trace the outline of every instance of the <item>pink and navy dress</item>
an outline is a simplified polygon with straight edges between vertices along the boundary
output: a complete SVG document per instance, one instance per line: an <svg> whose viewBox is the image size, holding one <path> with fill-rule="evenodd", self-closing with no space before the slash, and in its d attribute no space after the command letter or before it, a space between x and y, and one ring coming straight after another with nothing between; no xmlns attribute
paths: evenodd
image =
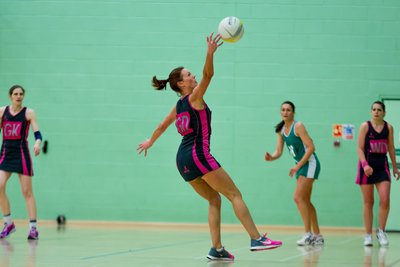
<svg viewBox="0 0 400 267"><path fill-rule="evenodd" d="M29 132L30 122L26 118L26 114L27 108L25 107L18 113L14 115L11 114L9 110L9 106L7 106L4 111L1 124L2 129L3 141L0 154L0 170L17 173L29 176L33 176L32 162L31 159L27 140Z"/></svg>
<svg viewBox="0 0 400 267"><path fill-rule="evenodd" d="M358 167L358 171L356 180L356 184L362 185L365 184L373 184L378 183L384 181L391 181L391 177L389 167L387 155L388 149L388 145L389 129L388 125L386 121L384 121L384 126L381 132L377 132L373 127L370 121L368 121L368 130L366 134L364 146L364 154L369 166L373 169L373 174L368 177L365 174L360 162L359 160Z"/></svg>
<svg viewBox="0 0 400 267"><path fill-rule="evenodd" d="M193 180L221 167L221 166L217 161L210 153L211 120L211 111L204 102L205 109L197 110L191 106L188 95L179 100L176 105L176 112L177 112L175 124L178 131L183 137L177 153L176 159L177 167L182 177L187 181Z"/></svg>

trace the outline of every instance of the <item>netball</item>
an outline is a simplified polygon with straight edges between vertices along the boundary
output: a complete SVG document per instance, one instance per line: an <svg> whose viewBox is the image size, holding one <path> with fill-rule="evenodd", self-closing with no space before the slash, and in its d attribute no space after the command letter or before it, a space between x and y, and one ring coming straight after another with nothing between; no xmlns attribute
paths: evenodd
<svg viewBox="0 0 400 267"><path fill-rule="evenodd" d="M242 38L244 31L244 29L242 21L238 18L233 16L231 16L224 18L219 24L218 31L224 41L233 43L238 41Z"/></svg>

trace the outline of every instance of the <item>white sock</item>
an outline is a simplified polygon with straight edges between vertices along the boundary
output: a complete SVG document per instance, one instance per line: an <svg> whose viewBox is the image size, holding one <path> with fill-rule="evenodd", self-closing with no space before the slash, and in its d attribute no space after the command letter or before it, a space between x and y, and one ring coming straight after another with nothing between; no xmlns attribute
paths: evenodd
<svg viewBox="0 0 400 267"><path fill-rule="evenodd" d="M7 214L9 215L4 215L3 219L4 219L5 224L9 224L8 225L12 223L12 221L11 214Z"/></svg>
<svg viewBox="0 0 400 267"><path fill-rule="evenodd" d="M35 219L34 221L30 221L29 224L29 228L32 229L32 227L38 228L37 227L37 222Z"/></svg>

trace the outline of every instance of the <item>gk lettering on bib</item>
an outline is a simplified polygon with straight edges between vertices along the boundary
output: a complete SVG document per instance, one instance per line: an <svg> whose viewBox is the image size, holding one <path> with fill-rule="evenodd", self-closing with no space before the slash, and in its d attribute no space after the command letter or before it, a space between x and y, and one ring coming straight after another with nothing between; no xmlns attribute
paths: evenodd
<svg viewBox="0 0 400 267"><path fill-rule="evenodd" d="M6 121L8 122L3 122L3 127L2 125L3 131L3 139L6 140L14 140L21 139L21 134L22 122Z"/></svg>

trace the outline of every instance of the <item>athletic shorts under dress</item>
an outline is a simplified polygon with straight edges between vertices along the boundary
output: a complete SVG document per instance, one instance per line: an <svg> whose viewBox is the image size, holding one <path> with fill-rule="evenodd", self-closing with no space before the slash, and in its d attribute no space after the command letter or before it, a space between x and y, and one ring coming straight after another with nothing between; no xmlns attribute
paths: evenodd
<svg viewBox="0 0 400 267"><path fill-rule="evenodd" d="M297 164L303 157L306 152L306 148L302 141L300 137L296 135L295 130L295 126L297 122L295 120L291 127L290 131L287 136L284 131L284 127L282 128L281 133L285 143L290 153L293 157ZM300 168L296 174L296 178L303 176L307 178L311 178L318 179L320 171L320 163L316 154L314 152L310 157L307 163Z"/></svg>
<svg viewBox="0 0 400 267"><path fill-rule="evenodd" d="M0 154L0 170L17 173L29 176L33 176L32 162L29 151L27 138L29 133L30 122L26 118L26 114L27 108L25 107L20 110L17 114L13 115L10 113L9 106L6 106L2 118L2 129L3 141Z"/></svg>
<svg viewBox="0 0 400 267"><path fill-rule="evenodd" d="M211 111L205 103L203 110L197 110L191 106L188 95L177 101L176 108L176 112L177 112L175 125L176 125L178 131L183 137L177 153L176 160L178 170L185 181L190 181L209 172L220 168L220 165L214 157L210 153L211 120Z"/></svg>
<svg viewBox="0 0 400 267"><path fill-rule="evenodd" d="M365 184L373 184L384 181L391 181L391 177L389 167L387 155L388 149L388 145L389 129L388 125L386 121L384 121L384 126L381 132L377 132L373 127L370 121L368 121L368 130L365 137L364 152L365 158L369 165L373 170L373 174L368 177L365 174L360 161L358 163L358 171L356 180L356 184L362 185Z"/></svg>

